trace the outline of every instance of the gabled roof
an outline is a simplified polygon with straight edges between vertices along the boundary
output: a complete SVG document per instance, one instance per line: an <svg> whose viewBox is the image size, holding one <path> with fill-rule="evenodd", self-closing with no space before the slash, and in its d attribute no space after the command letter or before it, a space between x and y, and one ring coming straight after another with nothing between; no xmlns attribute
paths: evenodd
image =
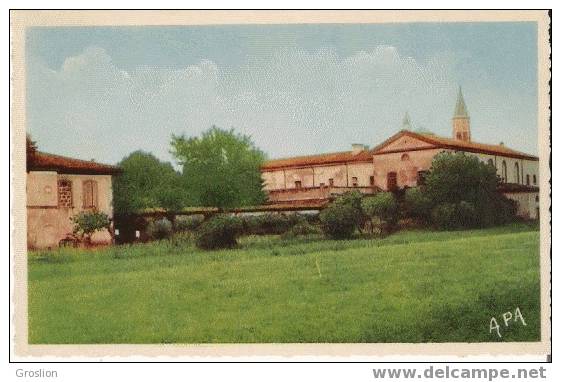
<svg viewBox="0 0 561 382"><path fill-rule="evenodd" d="M337 164L355 162L368 162L372 160L372 152L369 150L365 150L358 153L354 153L351 151L340 152L323 154L306 156L301 156L277 159L266 161L261 167L262 170L266 170L290 167L304 167L314 165L318 165Z"/></svg>
<svg viewBox="0 0 561 382"><path fill-rule="evenodd" d="M122 171L119 167L111 165L103 164L92 161L88 161L57 155L36 151L31 157L30 163L27 164L27 171L55 171L59 173L74 174L91 174L108 175L121 173Z"/></svg>
<svg viewBox="0 0 561 382"><path fill-rule="evenodd" d="M436 148L444 148L453 150L478 153L482 153L492 155L497 155L521 159L538 160L539 158L535 156L511 149L503 145L497 145L485 144L474 142L470 142L437 136L430 134L422 134L413 132L406 130L402 130L379 145L372 150L374 155L384 154L383 148L401 137L405 135L415 138L429 144L431 144ZM411 151L405 148L400 151Z"/></svg>

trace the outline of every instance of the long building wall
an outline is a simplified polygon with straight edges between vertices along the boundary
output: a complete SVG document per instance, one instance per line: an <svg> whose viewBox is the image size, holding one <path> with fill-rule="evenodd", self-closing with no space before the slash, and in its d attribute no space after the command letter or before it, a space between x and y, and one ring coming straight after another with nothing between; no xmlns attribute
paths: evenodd
<svg viewBox="0 0 561 382"><path fill-rule="evenodd" d="M307 188L325 186L331 185L337 187L353 187L355 177L357 187L371 187L370 178L373 174L372 162L353 162L347 163L290 168L284 168L268 170L264 170L262 173L266 191L285 189Z"/></svg>

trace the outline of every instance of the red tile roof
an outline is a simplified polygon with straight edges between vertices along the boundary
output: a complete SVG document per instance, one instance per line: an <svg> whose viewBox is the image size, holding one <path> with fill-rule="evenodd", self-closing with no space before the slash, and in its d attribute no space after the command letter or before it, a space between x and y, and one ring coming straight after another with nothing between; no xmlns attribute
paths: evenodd
<svg viewBox="0 0 561 382"><path fill-rule="evenodd" d="M535 160L539 157L514 150L503 145L494 145L462 141L430 134L422 134L413 132L406 130L402 130L371 150L365 150L355 154L351 151L285 158L270 160L265 162L261 167L262 170L270 170L293 167L304 167L316 165L322 165L337 164L355 162L367 162L371 160L373 155L385 153L383 148L403 135L407 135L418 139L433 145L438 148L445 148L454 150L505 156L522 159ZM408 151L407 149L403 149L398 151Z"/></svg>
<svg viewBox="0 0 561 382"><path fill-rule="evenodd" d="M394 141L404 135L407 135L433 145L439 148L446 148L454 150L481 153L493 155L498 155L523 159L538 160L538 157L515 150L509 148L503 145L498 145L484 144L472 141L470 142L458 140L450 138L442 137L430 134L422 134L413 132L406 130L402 130L373 149L373 155L385 153L384 152L383 148L388 144ZM406 148L401 151L408 151Z"/></svg>
<svg viewBox="0 0 561 382"><path fill-rule="evenodd" d="M103 164L92 161L88 161L61 156L37 151L32 155L32 159L28 165L28 171L56 171L60 173L77 174L116 174L123 171L117 166Z"/></svg>
<svg viewBox="0 0 561 382"><path fill-rule="evenodd" d="M266 161L261 167L262 170L267 170L288 167L304 167L314 165L347 163L352 162L368 162L372 160L372 154L370 150L365 150L358 153L354 153L350 151L322 154L306 156L300 156Z"/></svg>

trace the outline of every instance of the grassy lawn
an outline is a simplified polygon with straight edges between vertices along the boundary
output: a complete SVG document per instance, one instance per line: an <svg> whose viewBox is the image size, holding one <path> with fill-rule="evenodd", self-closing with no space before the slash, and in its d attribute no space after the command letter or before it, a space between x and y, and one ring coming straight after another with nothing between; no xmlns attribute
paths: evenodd
<svg viewBox="0 0 561 382"><path fill-rule="evenodd" d="M355 342L421 342L538 341L540 332L539 273L539 233L536 226L515 224L491 229L455 232L403 231L382 239L359 239L348 241L335 241L312 237L284 240L277 236L243 238L238 249L208 252L198 251L187 239L107 248L94 251L67 249L50 252L29 253L29 341L36 344L127 343L238 343ZM520 307L527 326L517 322L505 327L500 315ZM502 338L489 333L489 321L494 315L501 326Z"/></svg>

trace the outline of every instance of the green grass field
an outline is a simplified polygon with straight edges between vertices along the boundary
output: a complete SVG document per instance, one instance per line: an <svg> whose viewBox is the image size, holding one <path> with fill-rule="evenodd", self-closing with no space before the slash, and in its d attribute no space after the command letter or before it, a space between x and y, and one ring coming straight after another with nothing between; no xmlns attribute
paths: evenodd
<svg viewBox="0 0 561 382"><path fill-rule="evenodd" d="M199 251L186 239L127 246L119 246L92 251L66 249L50 252L29 253L29 343L37 344L143 343L265 343L334 342L338 343L375 342L443 342L538 341L540 332L539 273L539 233L536 226L516 224L492 229L454 232L403 231L382 239L326 240L318 236L287 240L275 236L243 238L238 249L208 252ZM500 315L519 307L527 325L512 321L505 328ZM501 338L489 331L489 321L494 315L501 326Z"/></svg>

